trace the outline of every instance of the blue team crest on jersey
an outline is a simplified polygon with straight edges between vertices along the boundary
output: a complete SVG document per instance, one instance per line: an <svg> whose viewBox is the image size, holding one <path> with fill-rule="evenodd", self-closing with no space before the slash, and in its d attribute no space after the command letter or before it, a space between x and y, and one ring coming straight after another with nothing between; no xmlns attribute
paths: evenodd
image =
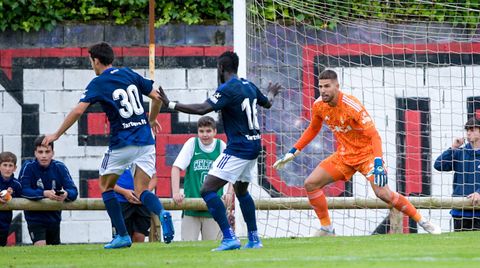
<svg viewBox="0 0 480 268"><path fill-rule="evenodd" d="M44 185L42 179L40 178L38 178L36 182L37 187L41 189L44 189Z"/></svg>

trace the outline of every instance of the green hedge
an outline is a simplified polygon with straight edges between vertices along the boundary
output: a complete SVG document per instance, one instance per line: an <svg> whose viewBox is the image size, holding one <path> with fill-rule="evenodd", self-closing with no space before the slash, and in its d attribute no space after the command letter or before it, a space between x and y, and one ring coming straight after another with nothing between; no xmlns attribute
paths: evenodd
<svg viewBox="0 0 480 268"><path fill-rule="evenodd" d="M28 32L33 30L37 31L43 29L51 30L60 22L72 22L110 21L120 25L132 22L138 20L148 22L148 0L0 0L0 30L4 31L8 29L16 31L20 30ZM233 7L233 0L179 0L175 1L161 0L156 0L156 27L173 21L191 24L196 24L201 23L205 20L218 21L231 20L231 14Z"/></svg>
<svg viewBox="0 0 480 268"><path fill-rule="evenodd" d="M299 14L288 8L282 8L274 4L272 0L255 0L265 7L262 11L253 9L254 12L262 12L262 15L271 20L282 19L305 21L311 24L328 26L333 28L339 20L357 18L368 19L372 18L389 21L407 21L416 20L446 22L463 25L475 28L479 22L480 15L477 11L480 7L479 0L437 0L430 4L426 1L402 0L381 1L359 0L317 0L304 0L304 6L315 1L317 6L325 6L330 8L317 12L323 12L333 19L322 21L304 14ZM51 30L60 22L72 22L109 21L119 24L131 23L136 20L147 21L148 17L148 0L0 0L0 30L27 31L44 29ZM188 24L198 24L206 21L232 21L233 0L156 0L156 27L172 22L180 22ZM299 0L292 0L292 2L299 2ZM461 7L455 9L451 6Z"/></svg>

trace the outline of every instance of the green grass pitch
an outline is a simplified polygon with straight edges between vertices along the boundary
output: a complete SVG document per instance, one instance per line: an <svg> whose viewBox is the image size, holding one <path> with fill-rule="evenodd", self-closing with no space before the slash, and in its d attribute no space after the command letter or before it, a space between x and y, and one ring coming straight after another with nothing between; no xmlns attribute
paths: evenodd
<svg viewBox="0 0 480 268"><path fill-rule="evenodd" d="M264 248L259 250L240 250L225 252L209 252L218 242L174 242L168 246L162 243L154 243L134 244L130 249L110 250L104 250L103 245L97 244L51 246L40 248L27 246L0 248L0 267L111 267L115 268L126 267L284 267L294 268L299 267L390 267L477 267L480 262L480 232L465 232L463 233L449 233L436 236L423 234L401 235L385 235L354 237L341 237L264 239Z"/></svg>

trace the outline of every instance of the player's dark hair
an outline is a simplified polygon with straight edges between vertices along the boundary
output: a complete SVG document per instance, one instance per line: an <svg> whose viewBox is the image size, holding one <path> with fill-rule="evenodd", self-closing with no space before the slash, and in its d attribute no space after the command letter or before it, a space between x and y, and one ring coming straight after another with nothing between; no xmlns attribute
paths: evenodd
<svg viewBox="0 0 480 268"><path fill-rule="evenodd" d="M37 137L34 141L34 146L35 150L39 147L43 146L42 143L43 139L44 141L45 135L41 135ZM49 144L47 144L51 146L52 150L54 149L54 143L52 142Z"/></svg>
<svg viewBox="0 0 480 268"><path fill-rule="evenodd" d="M17 163L17 159L16 155L11 152L7 151L0 153L0 164L6 162L12 162L15 166Z"/></svg>
<svg viewBox="0 0 480 268"><path fill-rule="evenodd" d="M319 80L333 80L337 81L337 75L335 71L331 70L325 70L321 72L319 76Z"/></svg>
<svg viewBox="0 0 480 268"><path fill-rule="evenodd" d="M114 57L114 53L112 48L109 44L105 42L102 42L91 46L88 51L90 53L90 57L93 59L97 58L103 65L109 65L113 63Z"/></svg>
<svg viewBox="0 0 480 268"><path fill-rule="evenodd" d="M212 129L216 129L216 122L212 117L208 116L203 116L198 120L197 125L198 128L203 127L211 127Z"/></svg>
<svg viewBox="0 0 480 268"><path fill-rule="evenodd" d="M480 128L480 120L474 116L472 117L470 117L467 121L465 125L465 130L467 130L471 128Z"/></svg>
<svg viewBox="0 0 480 268"><path fill-rule="evenodd" d="M218 60L218 64L223 67L223 72L237 73L239 64L239 58L237 54L235 52L231 51L227 51L225 52L219 56Z"/></svg>

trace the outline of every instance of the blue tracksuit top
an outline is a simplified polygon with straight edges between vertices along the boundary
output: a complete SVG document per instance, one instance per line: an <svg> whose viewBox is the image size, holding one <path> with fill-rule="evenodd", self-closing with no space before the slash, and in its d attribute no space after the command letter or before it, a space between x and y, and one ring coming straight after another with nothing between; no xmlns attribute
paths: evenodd
<svg viewBox="0 0 480 268"><path fill-rule="evenodd" d="M474 150L471 144L467 143L465 146L457 149L450 148L443 152L436 160L434 164L434 168L439 171L454 171L453 182L453 192L452 196L467 196L472 193L476 192L480 193L480 149ZM453 216L462 216L471 217L473 216L480 217L480 210L464 210L452 209L450 213Z"/></svg>
<svg viewBox="0 0 480 268"><path fill-rule="evenodd" d="M8 189L10 186L13 190L12 197L20 197L22 193L22 188L20 182L12 175L10 178L6 179L1 176L0 177L0 191ZM12 211L0 211L0 231L8 231L10 225L12 220Z"/></svg>
<svg viewBox="0 0 480 268"><path fill-rule="evenodd" d="M63 190L67 192L67 197L64 201L73 201L77 199L78 191L74 183L66 166L61 162L53 159L49 166L45 168L40 166L39 162L35 159L26 161L22 166L19 177L22 187L22 197L32 200L40 200L45 198L43 194L44 190ZM24 212L25 218L28 224L41 224L46 225L51 224L55 224L59 225L61 220L61 211L31 211L25 210Z"/></svg>

